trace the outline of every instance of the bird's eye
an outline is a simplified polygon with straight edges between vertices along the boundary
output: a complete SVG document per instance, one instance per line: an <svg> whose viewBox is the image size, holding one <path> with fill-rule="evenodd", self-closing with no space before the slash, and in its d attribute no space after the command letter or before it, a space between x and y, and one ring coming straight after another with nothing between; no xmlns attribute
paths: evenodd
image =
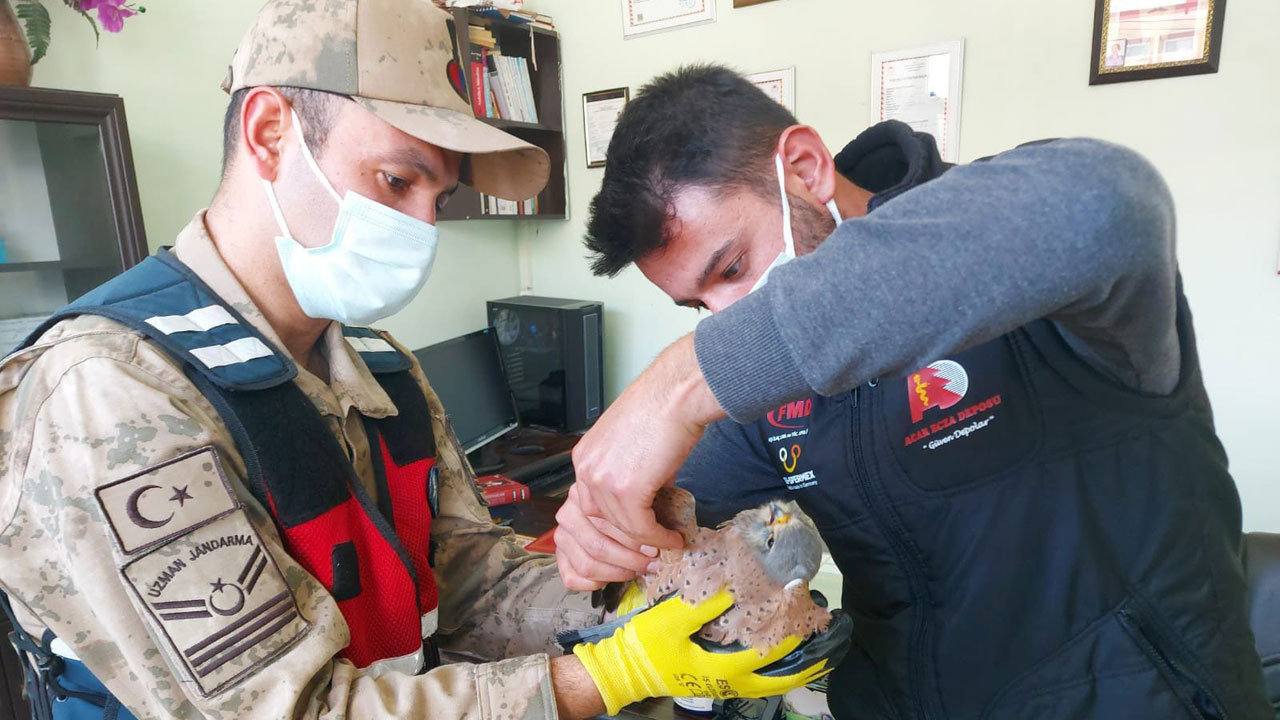
<svg viewBox="0 0 1280 720"><path fill-rule="evenodd" d="M766 546L769 550L773 547L775 542L773 534L770 534L766 542Z"/></svg>

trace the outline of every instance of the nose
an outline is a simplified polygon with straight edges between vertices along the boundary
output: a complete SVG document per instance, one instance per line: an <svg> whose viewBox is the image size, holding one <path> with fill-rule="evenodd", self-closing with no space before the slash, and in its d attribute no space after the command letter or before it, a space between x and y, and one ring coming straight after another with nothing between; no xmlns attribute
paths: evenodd
<svg viewBox="0 0 1280 720"><path fill-rule="evenodd" d="M744 282L735 284L730 287L723 287L717 288L703 298L703 305L713 314L720 312L747 295L750 285Z"/></svg>

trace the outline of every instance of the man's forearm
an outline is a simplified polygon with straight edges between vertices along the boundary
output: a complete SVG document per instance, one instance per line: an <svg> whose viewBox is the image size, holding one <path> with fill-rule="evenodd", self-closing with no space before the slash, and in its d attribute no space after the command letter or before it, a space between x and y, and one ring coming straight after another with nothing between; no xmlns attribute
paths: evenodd
<svg viewBox="0 0 1280 720"><path fill-rule="evenodd" d="M559 717L563 720L579 720L601 714L605 711L605 705L593 681L579 659L573 654L552 659L550 664L551 680Z"/></svg>

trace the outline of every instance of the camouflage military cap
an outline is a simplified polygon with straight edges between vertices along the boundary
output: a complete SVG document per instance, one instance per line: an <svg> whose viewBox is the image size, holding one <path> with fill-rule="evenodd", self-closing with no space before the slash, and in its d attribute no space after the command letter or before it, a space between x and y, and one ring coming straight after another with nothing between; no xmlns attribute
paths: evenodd
<svg viewBox="0 0 1280 720"><path fill-rule="evenodd" d="M550 163L546 151L476 119L467 95L466 78L458 53L457 31L451 15L428 0L269 0L239 45L222 86L227 93L253 86L299 87L347 95L394 127L433 145L466 154L470 159L463 180L479 191L510 200L525 200L543 189L549 176Z"/></svg>

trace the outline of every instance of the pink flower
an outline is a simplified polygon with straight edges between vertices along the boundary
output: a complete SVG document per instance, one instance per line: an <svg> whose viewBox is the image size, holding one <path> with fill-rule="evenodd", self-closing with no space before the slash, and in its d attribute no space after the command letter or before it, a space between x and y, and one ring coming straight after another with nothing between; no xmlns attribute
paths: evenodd
<svg viewBox="0 0 1280 720"><path fill-rule="evenodd" d="M138 13L125 6L126 0L80 0L80 8L85 11L96 10L99 22L106 31L116 33L121 31L125 19Z"/></svg>

